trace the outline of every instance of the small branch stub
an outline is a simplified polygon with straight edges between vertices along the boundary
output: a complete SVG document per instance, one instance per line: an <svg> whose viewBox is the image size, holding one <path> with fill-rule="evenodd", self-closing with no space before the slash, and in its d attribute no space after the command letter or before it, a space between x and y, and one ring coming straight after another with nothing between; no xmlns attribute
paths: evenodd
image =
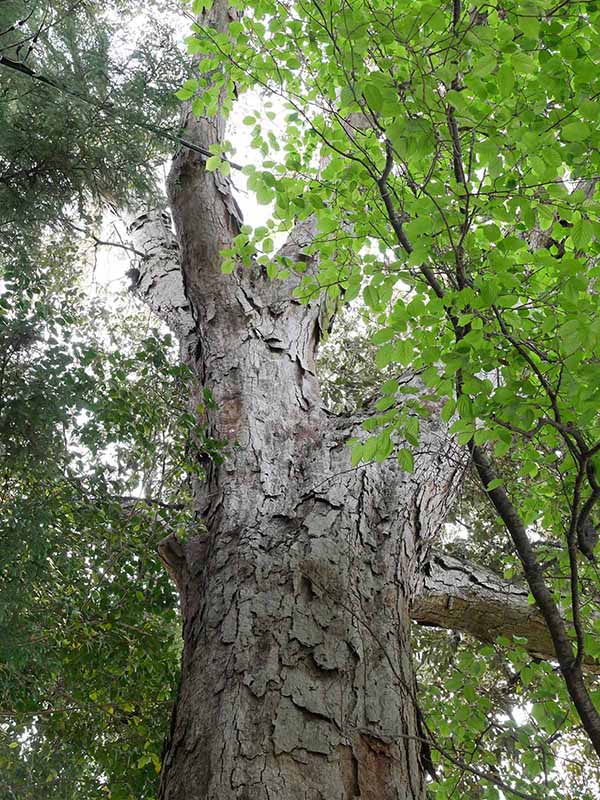
<svg viewBox="0 0 600 800"><path fill-rule="evenodd" d="M183 598L186 581L187 570L184 546L177 537L175 533L171 533L159 542L157 548L158 554L166 569L176 586L181 597Z"/></svg>

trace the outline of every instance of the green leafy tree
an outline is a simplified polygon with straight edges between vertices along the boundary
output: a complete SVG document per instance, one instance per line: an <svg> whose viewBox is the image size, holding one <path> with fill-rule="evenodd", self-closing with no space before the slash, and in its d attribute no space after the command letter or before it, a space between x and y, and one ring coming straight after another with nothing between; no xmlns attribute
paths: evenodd
<svg viewBox="0 0 600 800"><path fill-rule="evenodd" d="M98 245L100 220L106 206L125 206L133 196L156 193L157 168L166 153L165 140L148 128L176 133L177 102L173 94L181 80L182 59L167 21L148 15L145 31L135 40L130 27L138 9L126 4L4 2L0 8L0 459L2 474L0 496L0 794L1 798L151 797L178 670L174 597L156 557L155 547L166 526L183 530L189 520L190 449L185 440L192 426L185 398L190 375L178 365L170 339L126 300L90 294L89 248Z"/></svg>

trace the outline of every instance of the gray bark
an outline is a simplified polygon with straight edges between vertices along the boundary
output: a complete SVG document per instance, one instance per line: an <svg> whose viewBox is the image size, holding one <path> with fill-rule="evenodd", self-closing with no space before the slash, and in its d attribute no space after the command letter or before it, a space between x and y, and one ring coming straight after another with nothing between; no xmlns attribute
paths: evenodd
<svg viewBox="0 0 600 800"><path fill-rule="evenodd" d="M525 640L520 642L532 655L545 659L555 658L552 641L543 617L535 605L528 602L528 589L522 584L504 580L491 571L473 563L438 552L433 550L421 569L422 583L412 606L412 618L416 623L466 632L484 642L493 642L500 636Z"/></svg>
<svg viewBox="0 0 600 800"><path fill-rule="evenodd" d="M404 475L394 461L351 470L345 442L356 422L332 419L322 409L314 359L321 332L322 302L301 305L290 297L298 279L272 283L257 269L238 268L230 277L220 273L220 253L240 230L240 216L227 178L205 171L199 155L183 150L175 158L169 182L169 199L177 233L184 287L195 321L198 344L190 361L201 385L210 389L217 405L202 420L211 436L228 441L224 464L207 464L208 481L198 487L196 503L204 529L184 543L171 538L160 548L181 592L184 643L181 684L163 764L160 793L163 800L344 798L422 800L425 796L425 778L410 650L410 603L417 586L420 561L445 516L458 472L446 455L452 446L440 428L424 431L423 452L413 475ZM185 137L206 148L223 136L224 121L218 117L186 121ZM314 235L312 220L298 226L284 250L289 257L301 258L303 245ZM225 6L217 2L209 13L211 24L223 30L229 14Z"/></svg>
<svg viewBox="0 0 600 800"><path fill-rule="evenodd" d="M196 163L186 185L177 173L172 202L182 246L174 249L168 224L156 229L145 212L132 227L136 249L147 250L138 281L145 299L188 345L181 352L218 404L204 421L214 436L229 440L226 463L209 467L209 482L198 487L197 506L206 529L184 543L171 536L161 544L160 554L180 591L184 625L182 681L164 762L161 786L162 798L424 798L425 774L410 648L410 621L465 631L488 642L500 635L526 636L531 653L547 658L554 656L550 638L538 612L527 601L527 591L482 568L429 550L447 513L462 465L435 416L425 429L414 475L403 474L393 460L351 470L346 441L360 433L361 418L335 418L322 410L313 360L321 329L321 303L302 306L290 298L296 281L273 284L258 271L239 269L232 277L220 274L217 247L202 262L198 256L206 245L197 235L209 236L196 209L198 184L209 184L220 246L228 245L223 230L234 236L238 225L224 197L218 217L218 196L226 187ZM297 259L315 232L311 220L298 225L283 251ZM172 267L181 254L186 284ZM177 169L184 171L191 156L181 153ZM158 229L165 235L161 254Z"/></svg>
<svg viewBox="0 0 600 800"><path fill-rule="evenodd" d="M211 436L227 442L224 463L206 463L207 481L197 486L195 502L201 524L184 543L168 536L159 551L180 592L184 642L180 690L164 755L160 794L162 800L351 800L424 800L425 762L410 647L411 613L433 614L425 595L436 593L434 573L423 576L422 567L450 506L463 466L435 413L424 423L413 475L403 473L394 459L352 470L346 440L360 431L360 419L337 419L323 411L314 361L325 313L320 299L303 306L291 297L299 278L271 283L260 270L238 267L231 276L220 273L220 251L230 246L242 223L228 178L205 171L202 158L189 149L176 154L169 181L169 201L177 234L177 246L169 243L169 225L159 213L131 225L137 248L150 253L141 266L137 290L182 339L182 356L215 399L215 408L203 411L201 421ZM218 117L185 120L185 138L206 149L223 138L224 120ZM299 223L283 251L297 260L315 232L312 219ZM223 31L229 18L226 4L216 1L204 21ZM162 254L158 242L161 226L168 245ZM182 274L171 268L177 254Z"/></svg>
<svg viewBox="0 0 600 800"><path fill-rule="evenodd" d="M162 773L161 796L166 799L201 798L424 798L425 785L410 647L410 603L417 586L420 560L446 515L458 470L447 456L452 446L440 428L425 431L422 452L413 475L404 475L394 461L351 470L346 442L357 422L331 419L322 409L313 359L320 336L321 302L301 306L290 297L296 281L272 284L259 271L238 268L232 277L221 275L219 253L240 229L226 182L207 172L189 152L177 155L170 183L170 198L178 233L186 293L195 311L200 344L193 366L202 385L210 387L217 406L205 420L213 437L230 442L224 465L210 465L208 481L198 489L197 505L207 532L184 543L172 542L162 550L181 589L184 630L182 681ZM285 254L298 257L312 224L308 222L290 238ZM204 124L212 135L218 123L201 121L191 124L194 135Z"/></svg>
<svg viewBox="0 0 600 800"><path fill-rule="evenodd" d="M527 640L523 644L533 655L546 659L556 659L550 635L542 617L535 605L528 602L528 592L525 585L505 580L479 565L433 550L421 566L417 594L411 606L411 619L419 624L461 631L488 643L500 636ZM182 358L189 363L197 345L196 325L185 291L180 267L179 250L172 233L169 211L160 207L149 207L129 213L129 228L136 250L145 254L139 262L135 291L172 330L181 342ZM314 235L313 224L310 220L298 226L280 252L284 255L296 256L311 242ZM360 419L346 420L332 421L341 431L345 425L347 438L360 434ZM598 668L593 660L588 659L587 669ZM253 308L241 294L246 311ZM272 336L270 346L276 346L277 342Z"/></svg>
<svg viewBox="0 0 600 800"><path fill-rule="evenodd" d="M149 205L143 204L127 210L125 217L129 233L136 251L144 254L130 271L131 289L173 332L179 341L181 361L189 364L197 343L196 326L191 307L186 295L182 277L178 244L172 229L172 220L165 201L160 205Z"/></svg>
<svg viewBox="0 0 600 800"><path fill-rule="evenodd" d="M551 636L544 619L537 606L528 600L529 594L527 586L520 582L506 581L490 570L463 559L458 559L433 549L421 567L421 582L412 605L411 614L413 621L419 624L464 632L484 642L492 642L502 636L525 648L532 656L546 660L557 660ZM600 672L600 663L594 658L586 654L584 669L588 672Z"/></svg>

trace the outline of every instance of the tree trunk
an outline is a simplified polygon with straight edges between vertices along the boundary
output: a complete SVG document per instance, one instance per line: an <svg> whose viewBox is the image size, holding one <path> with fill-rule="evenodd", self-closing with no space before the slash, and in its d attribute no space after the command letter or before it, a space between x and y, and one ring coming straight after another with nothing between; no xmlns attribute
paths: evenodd
<svg viewBox="0 0 600 800"><path fill-rule="evenodd" d="M169 183L170 201L177 232L185 292L196 325L194 354L185 354L202 387L210 389L216 405L206 410L196 404L200 421L210 436L227 442L225 463L206 462L208 479L197 487L196 502L202 529L184 543L170 537L160 550L180 590L184 641L181 684L160 781L162 800L302 798L383 800L425 797L425 771L409 639L410 605L418 583L419 564L445 516L458 469L447 456L450 445L442 430L426 431L414 474L404 475L394 460L351 470L346 439L360 433L359 420L334 419L323 410L313 361L321 332L321 301L302 306L290 297L297 281L271 282L258 270L239 267L232 276L221 274L219 253L239 231L240 216L227 179L207 171L196 153L181 151L175 159ZM187 119L186 136L204 147L222 138L222 119ZM285 254L297 259L315 234L312 219L299 224L285 247Z"/></svg>
<svg viewBox="0 0 600 800"><path fill-rule="evenodd" d="M336 475L346 466L342 445L316 424L310 433L305 426L311 414L299 406L289 408L288 421L296 420L296 444L280 462L258 458L255 477L270 490L247 491L236 481L229 492L230 472L211 484L221 506L206 536L189 540L171 561L181 587L184 630L182 681L164 765L162 789L163 798L375 798L421 798L426 796L409 640L410 604L423 534L439 524L441 509L421 473L417 480L405 480L395 489L397 475L365 468ZM287 450L285 440L270 435L249 439L249 450L265 455L273 444ZM431 482L436 481L435 467L429 463ZM293 433L286 425L283 438ZM326 440L320 447L315 434Z"/></svg>
<svg viewBox="0 0 600 800"><path fill-rule="evenodd" d="M351 469L347 439L362 435L360 419L340 419L322 409L314 358L324 324L322 299L302 306L292 296L300 278L270 282L260 269L238 267L231 276L220 272L220 253L240 231L241 217L227 177L205 170L203 153L224 137L222 116L195 119L189 113L184 124L185 137L196 149L184 149L175 157L169 181L169 200L178 238L173 242L167 218L158 210L136 216L131 225L137 249L146 253L135 279L137 292L179 335L182 359L194 370L200 388L189 401L205 436L225 443L224 461L199 455L207 478L194 488L198 527L184 542L169 535L158 549L180 592L184 644L180 689L165 750L160 789L161 800L413 800L425 797L428 750L421 726L410 646L410 620L463 630L488 640L494 633L530 637L530 650L550 659L554 653L537 612L528 605L526 592L478 567L432 552L430 547L446 516L466 460L454 448L437 413L423 421L413 474L404 474L394 458ZM315 222L311 218L297 224L282 252L311 271L316 266L304 250L316 235ZM231 12L223 0L216 0L200 21L225 33Z"/></svg>

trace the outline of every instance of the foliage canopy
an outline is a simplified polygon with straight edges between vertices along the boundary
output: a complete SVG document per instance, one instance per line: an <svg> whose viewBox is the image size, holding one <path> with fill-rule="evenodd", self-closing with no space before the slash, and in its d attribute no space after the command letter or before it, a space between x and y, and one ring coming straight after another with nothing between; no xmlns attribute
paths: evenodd
<svg viewBox="0 0 600 800"><path fill-rule="evenodd" d="M0 4L0 56L52 81L52 86L0 62L0 456L3 483L0 492L0 792L1 798L151 797L177 675L177 630L173 592L153 552L164 525L184 525L190 457L186 439L192 423L183 400L188 372L175 364L173 343L127 300L93 291L91 253L98 244L101 218L108 204L125 207L132 195L156 191L156 168L167 155L165 144L137 123L173 126L179 105L173 94L181 80L182 55L164 18L155 16L137 42L131 26L138 9L127 3L30 3L13 0Z"/></svg>

